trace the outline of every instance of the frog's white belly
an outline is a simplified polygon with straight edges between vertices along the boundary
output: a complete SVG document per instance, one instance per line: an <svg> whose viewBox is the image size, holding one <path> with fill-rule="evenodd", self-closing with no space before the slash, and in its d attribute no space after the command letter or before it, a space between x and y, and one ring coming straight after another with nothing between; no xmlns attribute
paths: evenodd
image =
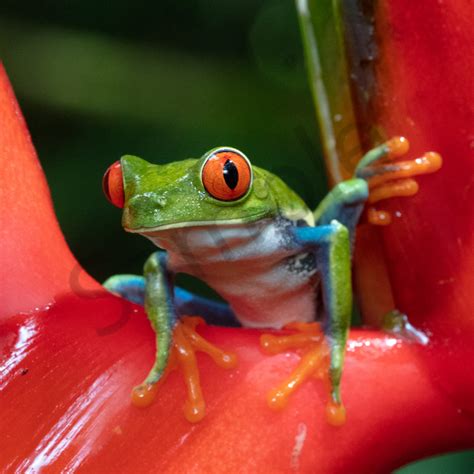
<svg viewBox="0 0 474 474"><path fill-rule="evenodd" d="M313 256L301 252L295 244L288 229L288 221L263 220L252 224L207 226L208 227L190 227L164 231L148 237L158 245L168 251L170 269L175 272L188 273L204 281L230 304L236 316L243 325L251 327L267 327L278 328L292 321L313 321L316 314L316 300L318 280L317 268Z"/></svg>

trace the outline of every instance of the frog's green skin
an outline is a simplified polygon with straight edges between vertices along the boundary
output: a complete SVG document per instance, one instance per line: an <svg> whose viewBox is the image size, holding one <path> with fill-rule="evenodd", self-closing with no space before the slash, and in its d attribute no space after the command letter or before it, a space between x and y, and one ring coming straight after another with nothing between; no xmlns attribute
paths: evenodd
<svg viewBox="0 0 474 474"><path fill-rule="evenodd" d="M127 231L142 234L164 250L152 254L145 265L145 277L118 274L105 282L106 287L132 301L145 304L146 311L156 332L157 348L156 361L145 382L154 383L159 380L167 364L173 328L181 314L199 314L211 322L235 324L236 318L243 326L277 328L295 320L306 322L322 319L331 351L330 375L333 401L340 404L339 386L352 303L351 276L351 252L354 230L368 195L368 186L364 179L357 177L365 167L388 153L387 147L383 145L368 153L359 164L355 178L341 183L330 192L313 213L279 177L252 165L253 178L249 191L239 200L227 202L217 200L207 193L201 180L201 171L206 160L215 153L228 149L245 156L237 150L227 147L214 148L199 159L190 159L163 165L151 164L137 157L125 156L121 159L125 196L122 224ZM173 287L173 274L184 272L202 279L228 302L229 306L218 304Z"/></svg>

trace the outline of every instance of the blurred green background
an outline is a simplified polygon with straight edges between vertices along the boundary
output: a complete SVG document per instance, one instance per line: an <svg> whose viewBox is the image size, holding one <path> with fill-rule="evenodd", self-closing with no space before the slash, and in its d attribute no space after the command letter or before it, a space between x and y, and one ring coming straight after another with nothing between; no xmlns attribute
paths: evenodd
<svg viewBox="0 0 474 474"><path fill-rule="evenodd" d="M228 145L242 149L253 162L280 175L313 207L327 191L318 134L304 68L296 14L291 1L253 0L202 0L146 2L117 0L112 3L77 0L61 1L3 0L0 4L0 54L17 94L49 182L58 218L71 249L83 266L99 281L114 273L141 273L142 264L154 248L147 240L121 231L120 212L109 204L102 195L101 179L106 168L123 154L134 154L158 163L200 156L213 146ZM412 466L398 472L413 473L473 473L474 451ZM197 286L202 292L206 289L183 278L181 284Z"/></svg>
<svg viewBox="0 0 474 474"><path fill-rule="evenodd" d="M311 101L304 71L297 21L291 2L238 1L138 2L115 1L112 8L89 1L45 2L19 2L2 0L0 8L0 54L16 90L49 182L59 220L71 248L84 267L100 281L117 272L141 272L143 263L153 248L151 243L140 237L123 233L120 224L120 212L106 201L101 191L101 178L107 167L124 154L135 154L153 162L162 163L201 155L214 146L225 145L241 148L252 161L285 177L313 205L325 194L325 182Z"/></svg>

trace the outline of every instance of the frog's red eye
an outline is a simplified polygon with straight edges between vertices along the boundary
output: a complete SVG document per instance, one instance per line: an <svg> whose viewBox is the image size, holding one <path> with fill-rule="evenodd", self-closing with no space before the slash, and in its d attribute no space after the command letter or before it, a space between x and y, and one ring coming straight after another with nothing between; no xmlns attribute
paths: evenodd
<svg viewBox="0 0 474 474"><path fill-rule="evenodd" d="M251 169L248 160L242 155L235 151L223 150L215 153L208 158L202 170L202 182L207 192L214 198L225 201L230 201L238 199L244 195L249 189L251 182Z"/></svg>
<svg viewBox="0 0 474 474"><path fill-rule="evenodd" d="M114 205L119 208L123 208L124 204L124 197L123 176L120 161L117 161L109 167L105 173L103 179L103 190L105 195L110 202Z"/></svg>

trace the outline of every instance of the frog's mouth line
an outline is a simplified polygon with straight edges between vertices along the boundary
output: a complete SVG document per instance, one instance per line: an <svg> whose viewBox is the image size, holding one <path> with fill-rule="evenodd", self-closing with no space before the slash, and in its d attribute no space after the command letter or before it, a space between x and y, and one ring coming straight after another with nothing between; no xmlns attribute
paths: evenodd
<svg viewBox="0 0 474 474"><path fill-rule="evenodd" d="M125 231L132 233L149 234L172 229L177 229L191 227L223 226L224 225L241 225L256 221L263 218L270 218L272 214L266 213L260 213L246 217L241 219L219 220L193 221L177 223L164 224L154 227L143 227L132 229L124 227Z"/></svg>

